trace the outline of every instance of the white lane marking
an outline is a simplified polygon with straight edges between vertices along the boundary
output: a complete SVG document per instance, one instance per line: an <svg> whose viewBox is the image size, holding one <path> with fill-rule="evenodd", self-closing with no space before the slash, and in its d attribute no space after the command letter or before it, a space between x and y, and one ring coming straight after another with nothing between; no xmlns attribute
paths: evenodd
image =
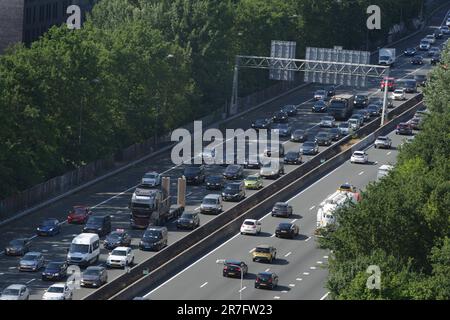
<svg viewBox="0 0 450 320"><path fill-rule="evenodd" d="M319 264L323 264L323 262L322 261L318 261L315 263Z"/></svg>
<svg viewBox="0 0 450 320"><path fill-rule="evenodd" d="M320 300L325 300L330 293L331 292L327 292L325 295L320 298Z"/></svg>
<svg viewBox="0 0 450 320"><path fill-rule="evenodd" d="M312 210L316 207L314 206L312 206L309 210L311 211Z"/></svg>
<svg viewBox="0 0 450 320"><path fill-rule="evenodd" d="M306 242L310 240L311 238L312 237L308 237L305 241Z"/></svg>
<svg viewBox="0 0 450 320"><path fill-rule="evenodd" d="M280 291L283 293L287 293L287 290L282 290L284 291Z"/></svg>
<svg viewBox="0 0 450 320"><path fill-rule="evenodd" d="M243 287L243 288L238 291L239 292L241 292L245 290L246 288L246 286Z"/></svg>
<svg viewBox="0 0 450 320"><path fill-rule="evenodd" d="M273 299L280 299L280 297L278 296L274 296Z"/></svg>
<svg viewBox="0 0 450 320"><path fill-rule="evenodd" d="M58 247L60 245L56 244L53 244L52 247Z"/></svg>
<svg viewBox="0 0 450 320"><path fill-rule="evenodd" d="M186 194L186 197L190 197L188 196L192 195L192 192L190 192Z"/></svg>
<svg viewBox="0 0 450 320"><path fill-rule="evenodd" d="M293 252L289 252L284 256L286 257L290 256L292 253Z"/></svg>
<svg viewBox="0 0 450 320"><path fill-rule="evenodd" d="M304 279L300 278L296 278L296 281L302 281Z"/></svg>
<svg viewBox="0 0 450 320"><path fill-rule="evenodd" d="M4 275L4 273L0 273L0 276Z"/></svg>
<svg viewBox="0 0 450 320"><path fill-rule="evenodd" d="M364 171L362 171L357 175L361 175L364 174Z"/></svg>
<svg viewBox="0 0 450 320"><path fill-rule="evenodd" d="M32 282L36 280L37 279L32 278L34 279L32 279L27 282L26 283L26 284L30 284Z"/></svg>
<svg viewBox="0 0 450 320"><path fill-rule="evenodd" d="M249 253L251 253L255 251L255 248L254 248L250 250Z"/></svg>
<svg viewBox="0 0 450 320"><path fill-rule="evenodd" d="M17 268L18 267L10 267L7 269L12 270L13 270Z"/></svg>
<svg viewBox="0 0 450 320"><path fill-rule="evenodd" d="M201 288L202 288L208 284L208 282L203 283L200 287Z"/></svg>
<svg viewBox="0 0 450 320"><path fill-rule="evenodd" d="M309 272L303 272L303 275L307 275L306 276L310 274Z"/></svg>
<svg viewBox="0 0 450 320"><path fill-rule="evenodd" d="M323 256L324 259L328 259L329 257L330 256L327 255Z"/></svg>
<svg viewBox="0 0 450 320"><path fill-rule="evenodd" d="M48 252L48 250L46 249L44 249L40 251L44 252Z"/></svg>
<svg viewBox="0 0 450 320"><path fill-rule="evenodd" d="M295 284L289 284L289 287L295 287Z"/></svg>
<svg viewBox="0 0 450 320"><path fill-rule="evenodd" d="M267 268L265 271L265 272L269 272L270 270L270 268Z"/></svg>
<svg viewBox="0 0 450 320"><path fill-rule="evenodd" d="M276 234L272 234L270 237L272 238L276 236Z"/></svg>
<svg viewBox="0 0 450 320"><path fill-rule="evenodd" d="M386 155L389 155L393 152L390 151L386 153L388 154Z"/></svg>
<svg viewBox="0 0 450 320"><path fill-rule="evenodd" d="M314 266L311 266L310 269L312 270L316 270L318 268Z"/></svg>
<svg viewBox="0 0 450 320"><path fill-rule="evenodd" d="M196 211L200 210L200 207L197 207L193 210Z"/></svg>
<svg viewBox="0 0 450 320"><path fill-rule="evenodd" d="M290 222L293 223L294 223L298 220L296 219L295 219Z"/></svg>

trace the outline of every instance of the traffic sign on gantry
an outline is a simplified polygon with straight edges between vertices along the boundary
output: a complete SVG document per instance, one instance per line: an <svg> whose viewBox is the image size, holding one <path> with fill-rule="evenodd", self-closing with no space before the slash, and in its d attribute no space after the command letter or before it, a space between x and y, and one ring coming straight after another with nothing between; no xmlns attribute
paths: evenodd
<svg viewBox="0 0 450 320"><path fill-rule="evenodd" d="M270 56L276 58L295 59L296 53L296 42L290 41L286 41L272 40L271 45L271 52ZM295 72L281 69L276 66L276 62L274 60L274 65L269 71L269 79L274 80L293 81L295 78Z"/></svg>

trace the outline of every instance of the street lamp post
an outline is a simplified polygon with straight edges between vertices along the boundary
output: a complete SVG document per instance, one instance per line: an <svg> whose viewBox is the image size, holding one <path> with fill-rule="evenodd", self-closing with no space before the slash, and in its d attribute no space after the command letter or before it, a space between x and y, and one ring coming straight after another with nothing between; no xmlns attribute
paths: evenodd
<svg viewBox="0 0 450 320"><path fill-rule="evenodd" d="M241 273L240 282L240 286L239 295L241 301L242 299L243 283L243 267L241 264L240 269L240 275ZM217 261L216 259L216 264L224 264L225 260L226 259L218 259Z"/></svg>

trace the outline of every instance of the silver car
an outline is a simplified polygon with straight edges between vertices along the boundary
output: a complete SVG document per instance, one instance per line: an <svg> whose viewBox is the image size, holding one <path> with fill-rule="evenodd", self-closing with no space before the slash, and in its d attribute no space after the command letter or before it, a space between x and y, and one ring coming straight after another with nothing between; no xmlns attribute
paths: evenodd
<svg viewBox="0 0 450 320"><path fill-rule="evenodd" d="M200 212L203 213L212 213L216 214L220 213L223 209L223 205L222 196L218 194L209 194L204 197L204 198L200 206Z"/></svg>
<svg viewBox="0 0 450 320"><path fill-rule="evenodd" d="M30 292L27 286L20 284L12 284L3 290L0 297L0 300L29 300L30 294Z"/></svg>
<svg viewBox="0 0 450 320"><path fill-rule="evenodd" d="M389 137L385 136L379 136L376 140L374 144L375 148L385 148L390 149L392 144L392 140Z"/></svg>
<svg viewBox="0 0 450 320"><path fill-rule="evenodd" d="M320 127L324 127L333 128L335 125L335 118L332 116L326 116L322 118L320 122Z"/></svg>

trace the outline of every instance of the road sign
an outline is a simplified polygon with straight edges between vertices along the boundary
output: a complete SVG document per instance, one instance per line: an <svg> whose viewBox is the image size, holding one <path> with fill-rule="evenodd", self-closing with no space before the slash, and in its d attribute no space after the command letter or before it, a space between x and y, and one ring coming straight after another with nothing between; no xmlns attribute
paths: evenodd
<svg viewBox="0 0 450 320"><path fill-rule="evenodd" d="M291 59L295 59L296 53L296 42L290 41L284 41L272 40L271 45L271 57ZM280 70L280 63L285 63L278 61L274 61L273 66L269 72L269 78L272 80L276 80L293 81L296 74L292 71Z"/></svg>

